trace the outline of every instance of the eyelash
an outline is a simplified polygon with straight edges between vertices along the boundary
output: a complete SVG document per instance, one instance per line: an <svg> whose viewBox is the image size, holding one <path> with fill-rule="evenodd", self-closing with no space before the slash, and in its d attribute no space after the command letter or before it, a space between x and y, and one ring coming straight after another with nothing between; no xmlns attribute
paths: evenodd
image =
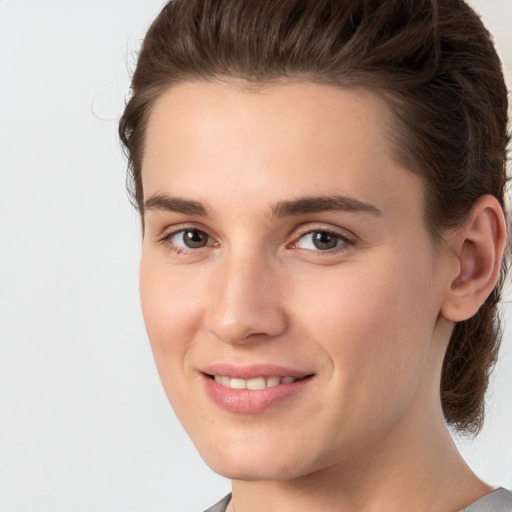
<svg viewBox="0 0 512 512"><path fill-rule="evenodd" d="M350 237L349 235L340 233L333 230L318 228L312 228L314 229L309 229L303 232L299 232L298 236L295 238L291 245L292 247L297 245L301 239L308 235L319 233L326 234L337 238L338 242L336 246L330 249L323 250L319 249L303 249L299 247L295 249L306 251L310 254L317 255L321 257L324 256L333 255L347 250L349 246L354 246L356 242L355 238Z"/></svg>
<svg viewBox="0 0 512 512"><path fill-rule="evenodd" d="M287 246L294 248L302 238L310 234L319 233L330 235L336 237L341 243L330 249L323 250L319 249L303 249L299 247L295 249L305 251L311 254L322 256L333 255L343 251L347 250L348 246L352 246L356 244L356 240L348 235L339 233L333 230L318 228L309 229L299 233L292 243ZM163 235L157 242L162 244L169 250L177 254L189 254L209 246L214 246L219 244L212 244L197 248L188 248L178 247L170 243L170 240L179 233L184 233L188 231L192 231L202 233L208 237L208 239L213 240L205 231L192 226L186 226L179 229L174 230Z"/></svg>
<svg viewBox="0 0 512 512"><path fill-rule="evenodd" d="M195 252L205 247L196 248L198 249L178 247L172 244L170 241L174 236L180 233L184 233L190 231L202 233L208 237L208 239L213 239L205 231L192 226L186 226L179 229L174 230L163 235L157 242L160 243L166 247L166 249L171 251L177 254L187 254Z"/></svg>

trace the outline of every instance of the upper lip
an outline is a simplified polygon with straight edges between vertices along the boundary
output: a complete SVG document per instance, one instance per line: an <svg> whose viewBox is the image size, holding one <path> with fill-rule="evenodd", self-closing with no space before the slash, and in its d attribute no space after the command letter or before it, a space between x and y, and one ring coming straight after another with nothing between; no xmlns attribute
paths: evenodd
<svg viewBox="0 0 512 512"><path fill-rule="evenodd" d="M260 377L284 377L303 378L313 373L279 365L270 364L235 365L228 363L216 363L207 366L200 370L203 374L225 376L232 378L250 379Z"/></svg>

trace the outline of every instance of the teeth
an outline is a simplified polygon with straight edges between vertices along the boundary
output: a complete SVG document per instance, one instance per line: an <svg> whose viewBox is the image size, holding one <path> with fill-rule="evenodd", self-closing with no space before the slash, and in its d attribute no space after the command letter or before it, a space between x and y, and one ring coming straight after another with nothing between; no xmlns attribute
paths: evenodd
<svg viewBox="0 0 512 512"><path fill-rule="evenodd" d="M269 377L266 382L266 386L269 387L271 387L279 385L281 380L279 377Z"/></svg>
<svg viewBox="0 0 512 512"><path fill-rule="evenodd" d="M233 389L245 389L247 386L247 381L243 379L235 378L231 378L229 387Z"/></svg>
<svg viewBox="0 0 512 512"><path fill-rule="evenodd" d="M224 386L233 389L240 389L259 390L276 386L280 384L289 384L299 379L288 376L283 378L275 376L266 378L264 377L258 377L251 379L232 378L225 376L214 375L214 380Z"/></svg>
<svg viewBox="0 0 512 512"><path fill-rule="evenodd" d="M266 379L262 377L259 378L256 378L250 379L246 381L246 388L252 390L258 390L267 388Z"/></svg>

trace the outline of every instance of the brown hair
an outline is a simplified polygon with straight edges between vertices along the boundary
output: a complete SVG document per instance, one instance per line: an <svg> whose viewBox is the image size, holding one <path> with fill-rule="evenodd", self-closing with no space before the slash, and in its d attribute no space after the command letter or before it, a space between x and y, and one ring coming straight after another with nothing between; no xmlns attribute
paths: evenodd
<svg viewBox="0 0 512 512"><path fill-rule="evenodd" d="M474 11L460 0L171 0L163 9L146 34L132 80L132 95L120 120L119 133L129 160L128 186L134 203L143 216L143 197L141 170L146 124L154 102L174 84L189 80L241 79L246 86L255 88L282 79L302 80L342 87L357 86L375 90L387 100L396 120L393 137L397 158L424 179L426 192L425 221L433 240L441 241L443 230L460 225L477 199L486 193L496 196L505 210L507 123L507 94L500 63L489 34ZM504 261L499 283L475 316L456 325L445 356L441 380L441 401L446 421L461 432L477 433L483 424L484 397L501 338L498 308L506 268Z"/></svg>

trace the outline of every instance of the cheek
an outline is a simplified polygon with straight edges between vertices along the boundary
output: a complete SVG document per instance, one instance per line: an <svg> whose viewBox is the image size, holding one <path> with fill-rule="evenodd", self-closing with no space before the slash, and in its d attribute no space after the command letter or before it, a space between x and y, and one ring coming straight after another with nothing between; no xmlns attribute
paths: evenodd
<svg viewBox="0 0 512 512"><path fill-rule="evenodd" d="M165 392L170 403L178 416L187 425L194 424L195 420L191 422L188 417L195 414L196 404L191 404L188 398L190 394L190 366L189 361L192 345L201 321L203 304L200 302L204 296L204 290L198 289L201 281L184 271L169 268L161 259L147 255L143 252L141 261L139 285L143 316L155 363Z"/></svg>
<svg viewBox="0 0 512 512"><path fill-rule="evenodd" d="M147 332L156 363L162 377L163 365L169 366L179 362L186 355L189 342L193 337L198 327L202 307L200 300L203 295L197 289L197 282L192 283L187 273L169 269L143 252L141 260L139 283L142 310Z"/></svg>
<svg viewBox="0 0 512 512"><path fill-rule="evenodd" d="M365 266L363 271L341 269L339 274L325 281L323 286L317 281L314 289L320 290L309 299L310 308L303 308L304 325L329 357L337 387L351 392L346 399L358 403L368 403L368 395L379 397L382 402L389 402L417 387L426 363L432 331L437 317L429 287L429 275L425 270L423 260L404 262L391 255L380 259L380 265Z"/></svg>

